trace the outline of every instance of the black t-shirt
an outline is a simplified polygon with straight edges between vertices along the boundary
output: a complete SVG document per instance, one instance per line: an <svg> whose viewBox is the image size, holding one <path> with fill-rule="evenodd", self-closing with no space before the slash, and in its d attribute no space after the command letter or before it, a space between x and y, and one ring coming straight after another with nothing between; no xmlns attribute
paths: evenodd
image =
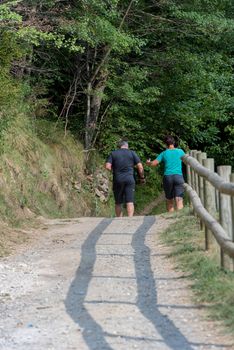
<svg viewBox="0 0 234 350"><path fill-rule="evenodd" d="M112 164L113 176L113 180L116 181L124 181L133 180L134 182L134 166L140 162L140 159L137 154L133 151L128 149L123 148L111 152L107 159L107 162Z"/></svg>

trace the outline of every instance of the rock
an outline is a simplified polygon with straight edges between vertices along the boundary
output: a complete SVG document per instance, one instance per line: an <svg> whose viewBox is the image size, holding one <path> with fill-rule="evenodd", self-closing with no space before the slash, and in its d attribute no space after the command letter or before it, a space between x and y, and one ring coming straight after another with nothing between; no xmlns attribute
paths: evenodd
<svg viewBox="0 0 234 350"><path fill-rule="evenodd" d="M107 197L105 196L103 192L102 192L97 188L96 187L95 192L96 196L99 197L100 201L103 203L105 203L107 201Z"/></svg>
<svg viewBox="0 0 234 350"><path fill-rule="evenodd" d="M102 195L101 191L97 188L96 187L95 192L96 196L101 197Z"/></svg>
<svg viewBox="0 0 234 350"><path fill-rule="evenodd" d="M25 216L25 218L32 218L36 216L36 214L32 212L29 208L25 207L22 208L22 209Z"/></svg>
<svg viewBox="0 0 234 350"><path fill-rule="evenodd" d="M82 186L80 182L76 181L73 183L74 190L75 188L80 194Z"/></svg>
<svg viewBox="0 0 234 350"><path fill-rule="evenodd" d="M109 190L109 188L108 184L104 183L106 184L100 185L99 183L98 188L99 190L108 194Z"/></svg>
<svg viewBox="0 0 234 350"><path fill-rule="evenodd" d="M93 180L93 175L89 175L85 177L87 178L86 179L90 182L94 181Z"/></svg>

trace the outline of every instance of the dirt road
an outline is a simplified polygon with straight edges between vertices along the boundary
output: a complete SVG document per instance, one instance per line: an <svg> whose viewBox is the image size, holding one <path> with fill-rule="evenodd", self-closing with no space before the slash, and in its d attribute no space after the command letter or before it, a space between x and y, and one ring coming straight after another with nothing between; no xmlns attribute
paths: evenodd
<svg viewBox="0 0 234 350"><path fill-rule="evenodd" d="M0 261L0 349L9 350L126 350L138 349L145 350L157 349L161 350L172 349L177 350L208 349L234 349L229 338L219 333L220 326L207 320L204 305L196 306L191 303L191 295L186 278L174 270L172 264L167 257L168 249L159 242L158 233L168 225L168 220L162 217L140 217L117 219L85 218L74 220L60 220L48 221L48 230L31 247L19 254Z"/></svg>

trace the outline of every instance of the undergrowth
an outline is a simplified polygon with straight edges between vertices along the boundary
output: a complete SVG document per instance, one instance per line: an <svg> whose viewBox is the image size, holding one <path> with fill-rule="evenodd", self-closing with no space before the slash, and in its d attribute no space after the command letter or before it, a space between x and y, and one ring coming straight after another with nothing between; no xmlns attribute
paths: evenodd
<svg viewBox="0 0 234 350"><path fill-rule="evenodd" d="M154 169L147 169L147 171L145 171L146 183L147 184L142 185L137 182L139 181L136 181L136 185L135 204L135 209L136 215L140 213L146 206L157 198L160 194L162 190L161 187L162 178L160 174Z"/></svg>
<svg viewBox="0 0 234 350"><path fill-rule="evenodd" d="M167 244L172 246L172 251L170 255L177 263L177 267L185 272L192 281L192 288L194 292L196 303L209 303L209 316L213 319L221 321L226 325L228 330L234 334L234 273L220 268L216 254L204 251L204 232L200 230L198 220L190 213L188 207L178 213L172 215L178 220L161 235L161 240Z"/></svg>
<svg viewBox="0 0 234 350"><path fill-rule="evenodd" d="M0 237L0 256L4 255L11 250L10 245L16 243L13 237L18 237L17 241L21 244L21 236L13 235L15 229L32 227L38 225L37 218L42 216L46 218L59 218L87 216L109 216L111 211L109 203L101 202L95 194L95 173L91 182L87 180L87 175L84 170L84 152L82 144L69 133L64 137L64 131L60 126L42 119L33 122L23 114L12 120L5 135L0 137L1 144L0 173L0 220L8 226L9 230L2 228L3 233ZM94 167L103 169L103 160L97 159ZM12 232L12 240L9 239L8 230Z"/></svg>

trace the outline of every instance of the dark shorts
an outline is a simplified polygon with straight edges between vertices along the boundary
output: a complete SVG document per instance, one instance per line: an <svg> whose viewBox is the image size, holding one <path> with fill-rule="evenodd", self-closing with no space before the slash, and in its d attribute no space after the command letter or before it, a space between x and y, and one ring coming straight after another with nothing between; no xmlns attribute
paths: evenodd
<svg viewBox="0 0 234 350"><path fill-rule="evenodd" d="M170 200L176 197L183 197L184 191L184 186L183 188L184 180L184 179L182 175L181 175L175 174L177 175L165 175L163 178L163 186L166 198L166 199Z"/></svg>
<svg viewBox="0 0 234 350"><path fill-rule="evenodd" d="M115 201L115 204L129 203L133 203L134 202L135 186L135 181L131 179L123 181L119 182L115 181L113 185L113 189Z"/></svg>

